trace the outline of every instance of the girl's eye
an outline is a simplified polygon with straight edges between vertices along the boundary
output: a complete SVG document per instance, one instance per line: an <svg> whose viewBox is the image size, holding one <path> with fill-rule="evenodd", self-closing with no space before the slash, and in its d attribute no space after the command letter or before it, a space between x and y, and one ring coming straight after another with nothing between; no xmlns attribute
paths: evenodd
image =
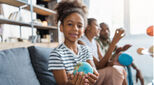
<svg viewBox="0 0 154 85"><path fill-rule="evenodd" d="M68 26L72 26L74 24L69 23Z"/></svg>
<svg viewBox="0 0 154 85"><path fill-rule="evenodd" d="M78 28L82 29L80 28L84 27L82 25L78 25Z"/></svg>

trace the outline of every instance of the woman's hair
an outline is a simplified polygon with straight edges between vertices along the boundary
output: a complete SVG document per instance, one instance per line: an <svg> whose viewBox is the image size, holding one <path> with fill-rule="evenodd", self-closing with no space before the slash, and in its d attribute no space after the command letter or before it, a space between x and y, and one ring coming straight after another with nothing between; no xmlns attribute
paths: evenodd
<svg viewBox="0 0 154 85"><path fill-rule="evenodd" d="M93 21L98 21L94 18L88 18L87 23L87 25L91 26L91 25ZM89 26L87 26L84 33L86 34L87 32L87 27Z"/></svg>
<svg viewBox="0 0 154 85"><path fill-rule="evenodd" d="M63 23L65 18L71 14L74 13L79 13L84 19L84 23L85 21L84 25L86 26L87 20L87 16L86 18L87 14L87 10L86 6L82 3L82 0L64 0L60 2L55 9L57 13L56 17L56 21L58 24L58 21L61 21L62 25Z"/></svg>
<svg viewBox="0 0 154 85"><path fill-rule="evenodd" d="M91 25L93 21L98 21L94 18L88 18L88 25Z"/></svg>

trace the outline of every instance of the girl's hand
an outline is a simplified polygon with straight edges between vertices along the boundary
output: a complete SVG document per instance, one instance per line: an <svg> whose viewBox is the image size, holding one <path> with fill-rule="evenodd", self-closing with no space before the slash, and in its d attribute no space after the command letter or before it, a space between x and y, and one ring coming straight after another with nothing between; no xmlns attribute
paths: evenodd
<svg viewBox="0 0 154 85"><path fill-rule="evenodd" d="M94 68L94 74L89 73L84 76L88 79L88 84L91 85L95 84L99 76L99 74Z"/></svg>
<svg viewBox="0 0 154 85"><path fill-rule="evenodd" d="M115 34L113 39L114 43L116 43L122 38L125 36L124 30L121 28L117 29L116 28Z"/></svg>
<svg viewBox="0 0 154 85"><path fill-rule="evenodd" d="M83 76L83 72L79 72L79 74L77 71L76 75L70 74L68 74L68 85L87 85L88 84L88 80L84 77L86 76Z"/></svg>

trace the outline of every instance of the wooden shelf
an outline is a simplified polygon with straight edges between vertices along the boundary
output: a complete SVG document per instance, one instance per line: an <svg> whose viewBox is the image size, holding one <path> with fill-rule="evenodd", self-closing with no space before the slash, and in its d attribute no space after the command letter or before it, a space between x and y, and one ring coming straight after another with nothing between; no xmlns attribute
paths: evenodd
<svg viewBox="0 0 154 85"><path fill-rule="evenodd" d="M18 0L0 0L0 2L6 4L14 6L19 7L23 5L25 5L25 3L17 1Z"/></svg>
<svg viewBox="0 0 154 85"><path fill-rule="evenodd" d="M43 47L50 48L54 48L58 46L60 44L58 42L46 43L37 43L23 42L13 42L15 43L11 42L13 43L0 43L0 50L2 50L14 48L24 47L35 46Z"/></svg>
<svg viewBox="0 0 154 85"><path fill-rule="evenodd" d="M47 16L48 15L55 15L57 13L55 11L42 7L37 5L33 5L33 9L35 13L36 12L38 14ZM29 6L27 7L25 8L29 10L30 10L30 6Z"/></svg>
<svg viewBox="0 0 154 85"><path fill-rule="evenodd" d="M35 28L39 29L50 30L48 29L53 30L57 30L57 27L55 26L44 26L38 25L34 25Z"/></svg>
<svg viewBox="0 0 154 85"><path fill-rule="evenodd" d="M3 24L10 24L15 25L26 26L30 26L30 24L22 22L12 20L1 18L0 19L0 23Z"/></svg>
<svg viewBox="0 0 154 85"><path fill-rule="evenodd" d="M36 12L38 14L47 16L48 15L54 15L57 13L55 11L42 7L37 5L33 5L33 9L35 13ZM2 3L14 6L19 7L27 4L28 6L23 9L31 10L30 9L30 4L26 3L16 0L0 0L0 3Z"/></svg>
<svg viewBox="0 0 154 85"><path fill-rule="evenodd" d="M24 26L31 27L31 24L23 22L16 21L2 18L0 18L0 23L2 24L6 24L17 25ZM58 28L55 26L44 26L38 25L34 25L34 27L38 29L51 30L56 30Z"/></svg>

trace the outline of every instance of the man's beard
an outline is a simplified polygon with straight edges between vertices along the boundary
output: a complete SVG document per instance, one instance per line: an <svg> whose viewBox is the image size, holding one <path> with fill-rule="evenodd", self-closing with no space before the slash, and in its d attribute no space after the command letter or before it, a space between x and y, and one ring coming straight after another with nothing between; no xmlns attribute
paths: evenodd
<svg viewBox="0 0 154 85"><path fill-rule="evenodd" d="M104 37L106 36L104 36L99 37L104 40L105 40L109 39L109 36Z"/></svg>

